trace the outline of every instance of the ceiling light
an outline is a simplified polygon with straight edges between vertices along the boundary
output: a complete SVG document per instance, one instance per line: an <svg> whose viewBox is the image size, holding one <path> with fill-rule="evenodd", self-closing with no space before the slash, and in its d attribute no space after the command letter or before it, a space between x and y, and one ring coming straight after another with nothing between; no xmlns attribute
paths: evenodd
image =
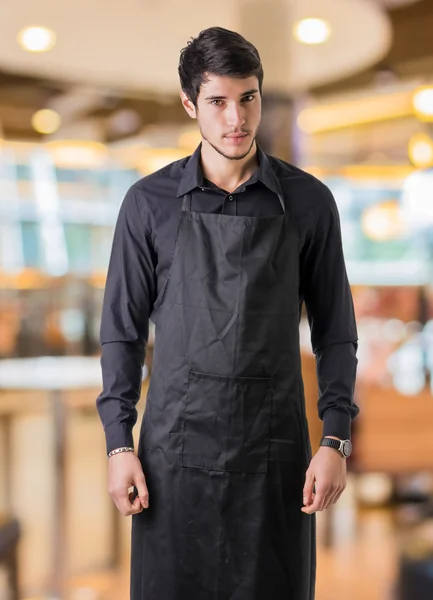
<svg viewBox="0 0 433 600"><path fill-rule="evenodd" d="M314 45L320 44L326 42L329 38L331 34L331 28L329 24L322 19L316 18L304 18L294 24L293 31L294 37L300 42L305 44Z"/></svg>
<svg viewBox="0 0 433 600"><path fill-rule="evenodd" d="M433 121L433 86L423 86L425 87L418 88L415 92L412 99L413 106L416 114L421 120Z"/></svg>
<svg viewBox="0 0 433 600"><path fill-rule="evenodd" d="M51 134L58 130L60 126L61 122L61 117L57 112L50 109L43 109L34 113L31 120L32 126L37 133L46 134Z"/></svg>
<svg viewBox="0 0 433 600"><path fill-rule="evenodd" d="M411 161L417 168L425 168L433 166L433 141L427 134L419 133L414 135L409 139L408 154Z"/></svg>
<svg viewBox="0 0 433 600"><path fill-rule="evenodd" d="M19 43L23 48L25 50L31 52L44 52L52 49L56 41L56 37L54 32L46 27L34 26L24 28L20 31L17 37Z"/></svg>

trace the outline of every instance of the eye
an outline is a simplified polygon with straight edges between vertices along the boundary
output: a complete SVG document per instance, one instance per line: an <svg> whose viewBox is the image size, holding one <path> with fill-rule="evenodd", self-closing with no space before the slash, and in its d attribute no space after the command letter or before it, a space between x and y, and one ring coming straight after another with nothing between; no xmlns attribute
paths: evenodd
<svg viewBox="0 0 433 600"><path fill-rule="evenodd" d="M245 102L252 102L250 101L254 100L255 96L253 95L249 95L244 97L243 97L242 101Z"/></svg>
<svg viewBox="0 0 433 600"><path fill-rule="evenodd" d="M212 100L211 103L212 105L217 106L221 106L223 101L218 99L214 100Z"/></svg>

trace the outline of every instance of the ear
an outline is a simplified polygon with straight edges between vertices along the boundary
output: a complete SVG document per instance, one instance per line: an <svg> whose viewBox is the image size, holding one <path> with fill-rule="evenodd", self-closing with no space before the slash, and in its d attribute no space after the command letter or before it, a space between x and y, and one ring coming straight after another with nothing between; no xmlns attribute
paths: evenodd
<svg viewBox="0 0 433 600"><path fill-rule="evenodd" d="M180 92L180 96L182 104L186 111L189 116L194 119L196 118L196 108L192 102L182 89Z"/></svg>

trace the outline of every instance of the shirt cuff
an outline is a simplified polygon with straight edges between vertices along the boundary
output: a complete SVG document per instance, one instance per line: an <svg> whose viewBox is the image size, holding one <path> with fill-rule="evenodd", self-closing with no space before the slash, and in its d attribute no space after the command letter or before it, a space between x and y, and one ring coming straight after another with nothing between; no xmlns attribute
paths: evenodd
<svg viewBox="0 0 433 600"><path fill-rule="evenodd" d="M133 448L134 446L132 427L124 424L114 423L109 426L105 428L106 444L106 448L107 454L113 450L122 447L129 447Z"/></svg>
<svg viewBox="0 0 433 600"><path fill-rule="evenodd" d="M323 436L334 436L343 439L350 439L351 431L351 417L347 412L333 408L329 408L324 412L323 419Z"/></svg>

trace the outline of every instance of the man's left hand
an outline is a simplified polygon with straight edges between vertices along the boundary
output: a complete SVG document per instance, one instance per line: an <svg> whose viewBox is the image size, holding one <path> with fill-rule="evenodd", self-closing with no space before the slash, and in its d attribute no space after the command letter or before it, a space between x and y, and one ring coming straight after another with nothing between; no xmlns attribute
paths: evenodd
<svg viewBox="0 0 433 600"><path fill-rule="evenodd" d="M305 514L311 514L317 511L322 511L331 505L336 503L344 490L346 486L346 459L342 457L338 451L332 448L321 446L313 457L307 470L305 483L303 491L304 505L301 509ZM315 492L313 492L313 486L315 486Z"/></svg>

